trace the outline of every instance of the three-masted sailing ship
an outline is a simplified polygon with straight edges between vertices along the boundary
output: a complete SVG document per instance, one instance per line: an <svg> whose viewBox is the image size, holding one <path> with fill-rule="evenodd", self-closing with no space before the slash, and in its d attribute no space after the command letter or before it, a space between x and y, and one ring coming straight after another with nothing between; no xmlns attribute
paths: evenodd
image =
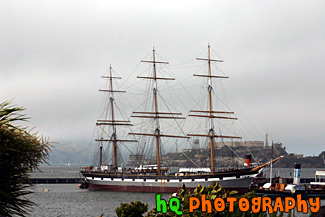
<svg viewBox="0 0 325 217"><path fill-rule="evenodd" d="M207 79L208 105L205 110L191 110L189 116L196 118L206 118L209 122L208 127L204 133L190 133L186 135L177 135L166 133L161 128L160 119L184 119L179 112L161 111L158 103L158 80L174 80L174 78L158 76L157 71L157 64L168 64L168 62L158 61L156 59L155 49L153 49L152 60L145 60L140 62L152 64L152 76L138 76L138 78L147 79L153 81L152 90L153 107L152 111L137 111L132 113L131 117L149 119L154 121L153 129L148 129L148 132L131 132L129 135L147 137L152 137L155 144L156 156L156 164L150 165L135 165L135 168L125 169L117 166L117 144L120 142L137 142L137 140L132 140L122 139L117 136L117 127L124 126L131 126L130 122L126 120L117 120L114 115L114 93L123 92L123 91L114 90L112 80L121 78L113 76L111 66L109 76L103 76L110 80L108 90L101 90L110 93L110 114L107 120L98 120L96 124L100 128L104 125L110 125L112 130L111 134L105 133L108 138L104 139L97 139L98 142L110 142L112 145L113 161L112 165L104 165L102 159L102 145L100 145L100 157L99 166L95 167L88 167L81 170L82 174L89 184L89 190L104 190L115 191L138 192L169 193L176 192L184 185L189 189L193 189L200 185L207 186L213 182L219 182L225 189L232 190L236 190L241 193L247 192L252 180L269 162L259 166L253 167L248 164L248 166L240 169L232 168L226 171L216 171L215 164L214 150L216 139L242 139L237 136L222 135L215 130L214 119L237 120L232 116L233 112L214 110L212 93L213 91L212 85L213 79L223 79L229 77L212 74L211 62L222 62L222 60L212 59L210 55L210 46L208 46L208 58L196 58L199 60L208 62L208 74L194 74L194 76L201 77ZM205 168L188 169L180 168L179 173L169 173L168 168L161 166L160 153L163 137L177 138L204 137L209 139L211 168Z"/></svg>

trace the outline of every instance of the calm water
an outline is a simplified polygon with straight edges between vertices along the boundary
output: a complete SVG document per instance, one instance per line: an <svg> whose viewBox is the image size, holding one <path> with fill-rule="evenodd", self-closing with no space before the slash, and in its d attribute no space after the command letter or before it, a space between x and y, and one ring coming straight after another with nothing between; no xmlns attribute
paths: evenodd
<svg viewBox="0 0 325 217"><path fill-rule="evenodd" d="M81 167L77 166L69 166L71 167L65 166L42 166L44 167L40 167L40 171L34 171L34 172L30 174L31 178L77 178L81 177L80 173L79 172Z"/></svg>
<svg viewBox="0 0 325 217"><path fill-rule="evenodd" d="M78 183L74 184L41 184L32 186L31 190L35 192L27 197L37 204L33 209L29 216L46 216L50 217L67 216L100 216L103 212L105 217L116 216L115 211L116 207L120 206L120 203L124 203L139 200L149 205L149 211L155 204L155 194L149 193L135 193L117 192L91 191L78 188ZM33 177L59 177L72 178L79 177L79 167L43 167L40 169L44 172L35 172L30 175ZM288 174L293 169L275 169L276 175ZM301 173L310 174L312 178L315 173L313 169L312 171ZM303 215L299 213L294 216L310 216L308 215ZM166 194L162 197L166 199L170 196ZM325 205L325 201L323 200L321 205ZM48 192L44 192L43 189L48 189Z"/></svg>
<svg viewBox="0 0 325 217"><path fill-rule="evenodd" d="M69 216L100 216L103 212L105 217L116 216L115 212L115 208L119 206L123 203L140 200L141 202L148 203L148 209L151 209L155 204L155 194L149 193L136 193L116 192L94 191L90 191L86 189L78 189L78 183L74 184L43 184L33 185L30 189L36 193L28 195L28 198L37 204L33 209L29 216L44 216L48 217ZM41 167L41 171L36 171L31 174L31 177L36 178L55 178L59 177L66 178L73 178L80 177L79 171L81 167L57 167L47 166L45 167ZM170 194L165 194L163 198L168 199ZM48 192L44 192L43 189L48 189Z"/></svg>
<svg viewBox="0 0 325 217"><path fill-rule="evenodd" d="M31 188L35 193L28 196L31 200L37 204L32 211L30 216L46 216L50 217L65 216L100 216L103 212L105 216L116 216L115 209L117 207L122 203L139 200L149 204L149 208L155 205L155 194L141 193L110 192L96 191L90 191L86 189L79 189L77 184L44 184L42 185L35 185ZM42 192L45 188L49 190L48 192ZM163 197L168 198L168 194Z"/></svg>

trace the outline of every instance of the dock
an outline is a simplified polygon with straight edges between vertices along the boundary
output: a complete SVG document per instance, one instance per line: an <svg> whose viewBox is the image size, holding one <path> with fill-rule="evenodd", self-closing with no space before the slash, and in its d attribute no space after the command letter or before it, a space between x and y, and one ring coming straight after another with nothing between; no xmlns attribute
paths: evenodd
<svg viewBox="0 0 325 217"><path fill-rule="evenodd" d="M64 184L81 183L82 180L84 180L84 178L30 178L29 181L24 182L26 183L39 184Z"/></svg>

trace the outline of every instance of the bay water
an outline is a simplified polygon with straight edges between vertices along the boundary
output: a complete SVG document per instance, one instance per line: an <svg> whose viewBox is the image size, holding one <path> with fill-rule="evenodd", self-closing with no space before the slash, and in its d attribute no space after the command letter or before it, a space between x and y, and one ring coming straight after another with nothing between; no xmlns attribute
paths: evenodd
<svg viewBox="0 0 325 217"><path fill-rule="evenodd" d="M97 217L104 213L104 217L116 216L115 209L121 205L119 204L135 201L140 201L144 203L148 203L148 210L150 210L156 206L155 193L137 193L119 192L97 191L92 191L85 189L81 189L78 187L79 183L74 183L72 184L36 184L29 188L29 189L35 193L26 196L36 204L32 209L29 215L32 216L56 217L75 216L84 216ZM79 171L81 167L70 166L72 167L64 166L45 166L40 168L40 171L35 171L29 175L33 178L77 178L81 177ZM168 199L170 195L168 194L163 194L162 197Z"/></svg>
<svg viewBox="0 0 325 217"><path fill-rule="evenodd" d="M156 206L155 193L139 193L119 192L97 191L90 191L86 189L78 189L78 183L72 184L36 184L29 188L35 193L26 196L36 204L32 209L29 215L32 216L56 217L75 216L92 216L97 217L104 213L104 217L116 216L115 209L122 203L134 201L140 201L148 204L148 209L151 210L151 208ZM30 174L32 178L76 178L81 177L79 173L80 167L59 167L47 166L45 167L41 167L41 171L36 171ZM283 177L290 174L291 169L283 168L275 168L274 170L275 174L281 176L283 172ZM308 176L312 175L316 169L312 169L309 171L305 168L305 176L307 172ZM295 216L308 216L311 214L304 214L295 212ZM163 199L168 199L170 195L168 194L162 194ZM325 205L325 201L323 199L320 204Z"/></svg>

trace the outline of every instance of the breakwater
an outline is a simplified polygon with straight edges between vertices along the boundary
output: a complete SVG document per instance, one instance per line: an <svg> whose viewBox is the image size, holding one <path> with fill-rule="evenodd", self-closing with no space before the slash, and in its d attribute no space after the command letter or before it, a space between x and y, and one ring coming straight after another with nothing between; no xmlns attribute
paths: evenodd
<svg viewBox="0 0 325 217"><path fill-rule="evenodd" d="M30 183L35 184L64 184L75 183L79 183L84 179L80 178L30 178L29 181Z"/></svg>

